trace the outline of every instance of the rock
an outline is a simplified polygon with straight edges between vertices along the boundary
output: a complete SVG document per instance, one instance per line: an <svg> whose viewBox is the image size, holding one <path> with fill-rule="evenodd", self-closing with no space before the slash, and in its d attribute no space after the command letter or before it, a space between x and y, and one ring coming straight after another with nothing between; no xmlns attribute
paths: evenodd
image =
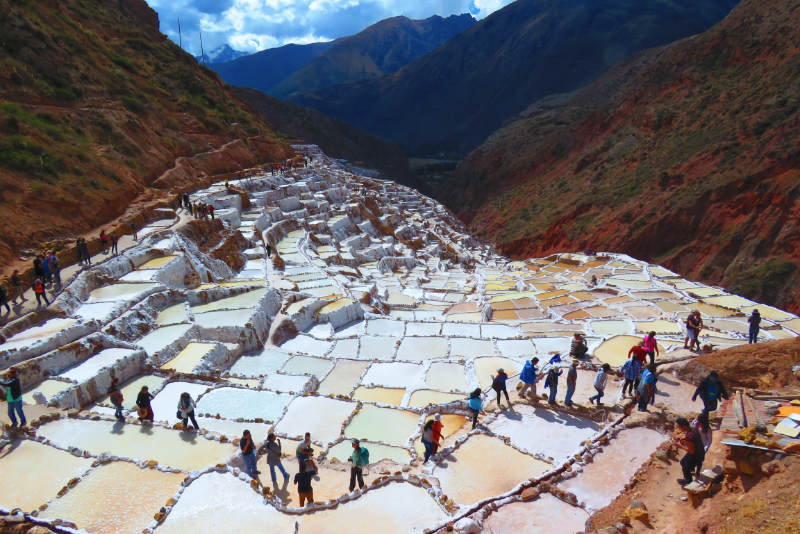
<svg viewBox="0 0 800 534"><path fill-rule="evenodd" d="M44 526L37 525L27 530L26 534L52 534L52 531Z"/></svg>
<svg viewBox="0 0 800 534"><path fill-rule="evenodd" d="M458 521L453 525L453 529L455 533L462 534L481 534L481 528L477 522L471 518L467 517Z"/></svg>
<svg viewBox="0 0 800 534"><path fill-rule="evenodd" d="M522 500L528 502L526 501L531 501L539 497L540 491L538 488L532 487L531 488L527 488L522 491L521 496Z"/></svg>
<svg viewBox="0 0 800 534"><path fill-rule="evenodd" d="M761 470L766 476L770 476L776 473L783 471L785 468L781 460L776 459L765 463L761 465Z"/></svg>
<svg viewBox="0 0 800 534"><path fill-rule="evenodd" d="M643 510L647 510L647 508L645 504L641 501L637 499L633 499L635 500L632 500L629 506L629 508L633 509L636 508Z"/></svg>
<svg viewBox="0 0 800 534"><path fill-rule="evenodd" d="M785 446L781 449L785 452L795 454L800 453L800 442L793 442L789 444Z"/></svg>
<svg viewBox="0 0 800 534"><path fill-rule="evenodd" d="M667 452L661 449L658 449L654 454L655 458L663 462L668 463L670 462L669 456L668 456Z"/></svg>

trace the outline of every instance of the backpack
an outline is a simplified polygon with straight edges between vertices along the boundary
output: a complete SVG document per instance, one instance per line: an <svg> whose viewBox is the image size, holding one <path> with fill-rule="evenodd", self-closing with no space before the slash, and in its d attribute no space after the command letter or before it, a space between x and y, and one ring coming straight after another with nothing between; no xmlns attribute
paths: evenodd
<svg viewBox="0 0 800 534"><path fill-rule="evenodd" d="M364 447L360 447L361 451L361 458L363 461L365 466L369 464L369 450Z"/></svg>

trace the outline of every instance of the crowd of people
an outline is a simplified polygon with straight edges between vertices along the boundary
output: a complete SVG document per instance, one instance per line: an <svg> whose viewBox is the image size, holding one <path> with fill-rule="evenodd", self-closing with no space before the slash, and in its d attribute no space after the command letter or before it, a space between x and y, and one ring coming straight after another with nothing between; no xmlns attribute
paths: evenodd
<svg viewBox="0 0 800 534"><path fill-rule="evenodd" d="M196 219L215 219L215 208L212 204L207 204L201 201L195 201L193 202L188 194L183 194L178 199L178 209L182 208Z"/></svg>

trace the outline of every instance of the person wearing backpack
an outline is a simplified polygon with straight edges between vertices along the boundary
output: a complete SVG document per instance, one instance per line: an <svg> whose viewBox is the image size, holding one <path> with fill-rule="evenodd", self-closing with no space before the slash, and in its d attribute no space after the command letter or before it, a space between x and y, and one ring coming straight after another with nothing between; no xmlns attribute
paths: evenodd
<svg viewBox="0 0 800 534"><path fill-rule="evenodd" d="M115 416L120 422L125 420L122 410L123 410L123 396L120 390L118 377L114 377L107 391L109 395L109 399L115 408Z"/></svg>
<svg viewBox="0 0 800 534"><path fill-rule="evenodd" d="M647 407L648 403L654 395L656 379L655 372L656 366L651 364L643 373L641 380L637 389L638 403L638 411L648 412Z"/></svg>
<svg viewBox="0 0 800 534"><path fill-rule="evenodd" d="M598 407L602 404L601 400L607 383L608 374L610 370L610 366L608 363L604 363L602 367L598 371L594 382L594 386L598 394L589 398L590 403L592 403L596 400Z"/></svg>
<svg viewBox="0 0 800 534"><path fill-rule="evenodd" d="M196 431L200 429L195 417L195 404L188 392L183 392L180 397L177 409L177 415L182 421L184 431L188 429L188 422L190 419Z"/></svg>
<svg viewBox="0 0 800 534"><path fill-rule="evenodd" d="M477 388L471 392L468 402L469 409L472 411L472 429L476 428L477 424L478 415L482 412L481 389Z"/></svg>
<svg viewBox="0 0 800 534"><path fill-rule="evenodd" d="M15 414L18 414L20 418L20 426L25 427L27 423L25 415L22 408L22 391L17 369L14 367L10 367L7 372L7 381L0 381L0 385L6 388L6 398L8 406L8 414L12 428L18 426L17 419Z"/></svg>
<svg viewBox="0 0 800 534"><path fill-rule="evenodd" d="M519 391L519 395L521 398L525 398L526 393L529 389L534 399L536 399L536 378L537 370L536 366L539 360L536 356L530 360L526 361L520 375L520 380L522 385Z"/></svg>
<svg viewBox="0 0 800 534"><path fill-rule="evenodd" d="M349 490L353 493L357 480L359 489L363 489L365 485L363 478L363 468L369 464L369 453L367 449L360 446L360 441L355 438L352 442L353 451L350 458L351 466Z"/></svg>
<svg viewBox="0 0 800 534"><path fill-rule="evenodd" d="M492 382L491 386L497 396L497 402L498 408L502 408L501 401L501 393L505 394L509 408L511 408L511 402L507 391L506 384L508 377L503 368L498 368L496 376L492 376Z"/></svg>
<svg viewBox="0 0 800 534"><path fill-rule="evenodd" d="M699 395L704 404L703 411L707 413L716 410L718 405L718 400L720 396L728 400L729 396L716 371L711 371L707 377L700 383L693 395L692 400L695 401Z"/></svg>
<svg viewBox="0 0 800 534"><path fill-rule="evenodd" d="M50 302L47 298L44 284L40 278L36 278L34 281L33 286L34 293L36 297L37 303L37 308L41 307L41 300L44 300L46 306L49 306Z"/></svg>
<svg viewBox="0 0 800 534"><path fill-rule="evenodd" d="M424 426L422 435L421 440L424 447L424 458L423 463L426 463L429 459L433 452L433 429L432 431L433 420L428 420Z"/></svg>
<svg viewBox="0 0 800 534"><path fill-rule="evenodd" d="M558 386L558 377L562 374L560 370L553 365L548 371L545 384L545 388L549 388L549 392L548 403L552 405L556 404L556 398Z"/></svg>
<svg viewBox="0 0 800 534"><path fill-rule="evenodd" d="M281 459L281 443L274 433L270 432L268 435L267 450L267 463L269 467L271 479L274 485L276 482L276 474L275 472L276 466L284 476L284 482L288 484L289 476L282 464Z"/></svg>
<svg viewBox="0 0 800 534"><path fill-rule="evenodd" d="M640 381L642 370L642 363L636 358L632 357L626 361L621 368L624 378L624 384L622 390L622 397L624 398L628 393L633 397Z"/></svg>

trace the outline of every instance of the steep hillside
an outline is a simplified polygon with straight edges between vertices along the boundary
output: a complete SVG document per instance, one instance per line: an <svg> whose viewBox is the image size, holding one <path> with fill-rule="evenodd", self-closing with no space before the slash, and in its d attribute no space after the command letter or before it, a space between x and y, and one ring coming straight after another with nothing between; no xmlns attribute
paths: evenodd
<svg viewBox="0 0 800 534"><path fill-rule="evenodd" d="M142 0L0 0L0 161L0 192L4 206L0 213L0 260L7 260L22 248L38 249L42 240L84 231L121 214L128 203L175 164L176 157L214 151L190 169L172 173L168 186L180 186L200 175L228 171L260 162L283 159L291 150L274 137L267 123L229 92L214 73L202 67L159 32L157 16Z"/></svg>
<svg viewBox="0 0 800 534"><path fill-rule="evenodd" d="M725 20L703 34L636 57L578 93L540 102L497 132L458 167L452 184L439 195L480 235L495 242L502 251L520 258L558 250L587 248L627 252L756 299L796 310L800 309L798 262L800 258L800 111L800 1L744 1ZM454 187L464 192L456 198L450 193Z"/></svg>
<svg viewBox="0 0 800 534"><path fill-rule="evenodd" d="M331 47L334 42L327 42L313 43L305 45L290 44L244 56L228 62L216 63L211 66L222 78L225 82L231 85L253 88L270 94L274 86L290 75L306 66L316 57Z"/></svg>
<svg viewBox="0 0 800 534"><path fill-rule="evenodd" d="M358 128L338 120L326 116L315 110L300 107L283 101L252 89L237 87L231 87L235 93L263 116L276 130L293 138L318 145L330 156L346 159L358 166L381 171L389 179L420 189L422 185L409 169L409 160L398 146L371 135Z"/></svg>
<svg viewBox="0 0 800 534"><path fill-rule="evenodd" d="M423 55L439 47L456 35L463 32L476 22L469 13L445 18L435 16L422 20L411 20L403 16L386 19L370 26L358 34L337 40L329 49L315 58L306 66L275 86L272 92L277 96L284 97L298 92L304 93L338 84L374 79L394 72Z"/></svg>
<svg viewBox="0 0 800 534"><path fill-rule="evenodd" d="M463 155L475 147L508 118L518 114L533 101L550 94L573 90L592 82L612 64L638 51L703 31L724 17L737 0L519 0L481 21L442 46L392 75L356 84L341 85L291 98L295 102L352 123L374 134L399 144L414 154L429 154L442 151Z"/></svg>

